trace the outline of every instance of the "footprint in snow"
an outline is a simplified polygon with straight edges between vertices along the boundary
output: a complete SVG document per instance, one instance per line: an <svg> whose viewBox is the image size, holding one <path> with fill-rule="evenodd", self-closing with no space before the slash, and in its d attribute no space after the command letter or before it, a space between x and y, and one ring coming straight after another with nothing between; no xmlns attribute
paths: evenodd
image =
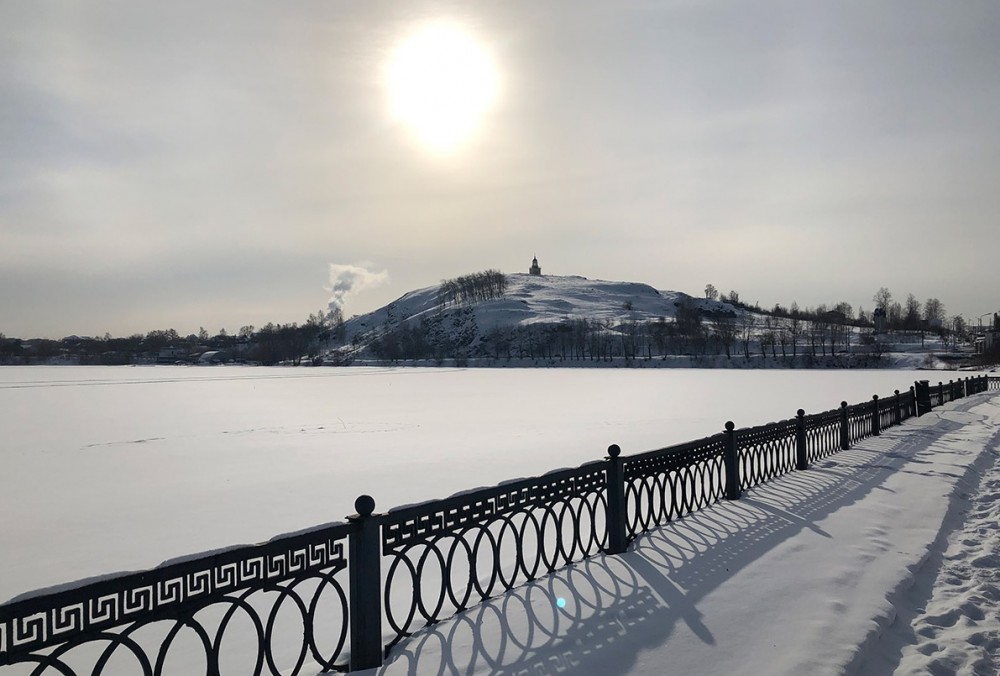
<svg viewBox="0 0 1000 676"><path fill-rule="evenodd" d="M924 618L928 624L939 627L952 627L957 623L961 615L958 609L953 609L939 615L930 615Z"/></svg>
<svg viewBox="0 0 1000 676"><path fill-rule="evenodd" d="M978 568L994 568L1000 567L1000 558L996 555L991 554L989 555L983 556L972 560L972 565Z"/></svg>
<svg viewBox="0 0 1000 676"><path fill-rule="evenodd" d="M966 616L975 621L981 621L985 619L985 615L982 610L982 609L973 603L968 602L960 606L960 609Z"/></svg>

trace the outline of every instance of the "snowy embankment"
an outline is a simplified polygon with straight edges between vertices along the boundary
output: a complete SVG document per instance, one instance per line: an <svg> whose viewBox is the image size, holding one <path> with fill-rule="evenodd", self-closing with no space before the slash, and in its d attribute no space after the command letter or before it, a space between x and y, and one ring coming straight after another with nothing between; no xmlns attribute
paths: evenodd
<svg viewBox="0 0 1000 676"><path fill-rule="evenodd" d="M424 630L398 648L378 673L605 674L826 674L945 673L994 674L1000 661L1000 627L996 543L1000 479L995 462L1000 444L1000 397L994 394L960 400L814 464L808 471L795 472L747 492L740 501L721 503L641 538L622 556L597 556Z"/></svg>

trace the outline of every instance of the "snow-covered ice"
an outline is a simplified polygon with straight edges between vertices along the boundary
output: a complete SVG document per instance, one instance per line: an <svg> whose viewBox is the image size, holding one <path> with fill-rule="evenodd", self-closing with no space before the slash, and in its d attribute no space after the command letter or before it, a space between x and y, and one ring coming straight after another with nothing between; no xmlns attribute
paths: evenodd
<svg viewBox="0 0 1000 676"><path fill-rule="evenodd" d="M168 559L232 545L265 541L276 535L345 518L360 492L374 495L378 510L444 497L457 492L600 459L612 442L631 454L717 433L730 418L741 427L793 416L798 407L814 412L892 392L927 372L883 371L646 371L325 368L167 367L5 367L0 370L0 427L3 431L0 526L0 601L34 589L119 571L151 568Z"/></svg>

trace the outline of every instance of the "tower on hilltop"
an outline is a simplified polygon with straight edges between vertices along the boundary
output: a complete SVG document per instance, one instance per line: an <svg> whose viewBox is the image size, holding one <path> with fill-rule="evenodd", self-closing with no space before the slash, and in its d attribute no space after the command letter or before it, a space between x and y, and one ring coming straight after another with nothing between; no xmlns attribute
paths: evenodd
<svg viewBox="0 0 1000 676"><path fill-rule="evenodd" d="M541 269L537 261L537 257L533 257L532 263L529 269L529 274L535 276L541 276L542 274Z"/></svg>

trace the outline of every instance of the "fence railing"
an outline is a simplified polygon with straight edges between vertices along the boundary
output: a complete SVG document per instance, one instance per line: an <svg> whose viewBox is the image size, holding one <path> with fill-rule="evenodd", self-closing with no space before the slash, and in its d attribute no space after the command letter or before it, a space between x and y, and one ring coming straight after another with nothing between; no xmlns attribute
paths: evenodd
<svg viewBox="0 0 1000 676"><path fill-rule="evenodd" d="M744 490L821 459L947 401L1000 388L1000 377L980 376L933 386L922 380L904 392L810 415L801 410L791 419L739 430L729 421L723 432L703 439L629 456L612 445L605 460L377 514L371 497L361 496L349 521L281 537L260 545L235 548L155 568L18 600L0 606L0 675L160 674L168 663L189 674L299 674L317 665L325 670L350 671L380 666L389 649L414 632L553 571L599 553L621 554L638 535L724 499L738 499Z"/></svg>
<svg viewBox="0 0 1000 676"><path fill-rule="evenodd" d="M218 673L221 658L238 652L245 673L279 673L280 668L298 670L307 658L327 669L344 669L348 665L337 662L346 644L350 620L346 589L348 563L344 549L352 527L341 524L276 539L261 545L236 548L140 573L126 575L59 592L46 594L0 606L0 665L29 664L31 674L161 673L166 662L192 665L186 673ZM229 649L227 630L240 624L246 629ZM286 625L290 614L297 629L285 632L274 623L280 612ZM279 667L274 660L280 653L289 662Z"/></svg>

